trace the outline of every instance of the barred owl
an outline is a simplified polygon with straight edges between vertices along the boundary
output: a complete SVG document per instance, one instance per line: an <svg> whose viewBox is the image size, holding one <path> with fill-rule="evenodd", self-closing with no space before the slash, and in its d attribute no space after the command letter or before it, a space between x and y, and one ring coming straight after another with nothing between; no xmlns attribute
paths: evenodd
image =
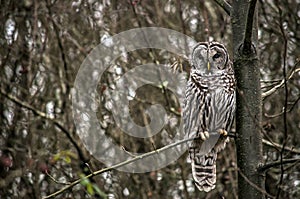
<svg viewBox="0 0 300 199"><path fill-rule="evenodd" d="M229 140L227 133L230 129L234 118L235 108L235 79L231 61L230 61L228 53L226 49L222 44L215 42L200 42L193 49L190 63L192 67L187 85L183 113L184 127L185 133L188 138L194 138L189 144L189 158L191 162L192 172L196 187L201 191L208 192L215 188L216 180L216 165L217 153L224 149L226 144Z"/></svg>

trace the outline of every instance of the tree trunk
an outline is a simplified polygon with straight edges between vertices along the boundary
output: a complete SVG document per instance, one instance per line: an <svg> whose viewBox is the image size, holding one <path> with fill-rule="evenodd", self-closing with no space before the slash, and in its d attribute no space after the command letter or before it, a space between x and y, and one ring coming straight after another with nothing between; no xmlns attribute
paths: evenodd
<svg viewBox="0 0 300 199"><path fill-rule="evenodd" d="M256 51L257 37L257 13L255 10L252 16L247 13L250 7L255 9L249 0L241 0L239 1L233 1L231 16L233 37L234 59L234 67L237 80L237 99L236 122L236 132L237 162L239 170L238 185L238 192L239 198L256 199L263 198L263 193L259 189L263 190L263 185L264 177L257 172L257 168L262 160L262 141L260 128L261 120L261 99L260 76L258 60ZM249 26L252 33L249 38L245 37L246 31L249 31ZM251 24L253 27L247 25L247 21L252 17L253 21ZM244 42L248 42L248 45Z"/></svg>

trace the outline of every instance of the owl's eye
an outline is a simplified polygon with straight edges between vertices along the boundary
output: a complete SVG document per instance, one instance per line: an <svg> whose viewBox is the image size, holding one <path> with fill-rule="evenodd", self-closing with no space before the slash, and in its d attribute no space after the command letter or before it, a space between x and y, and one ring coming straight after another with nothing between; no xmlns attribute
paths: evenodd
<svg viewBox="0 0 300 199"><path fill-rule="evenodd" d="M221 55L220 53L216 53L213 57L214 60L222 56Z"/></svg>

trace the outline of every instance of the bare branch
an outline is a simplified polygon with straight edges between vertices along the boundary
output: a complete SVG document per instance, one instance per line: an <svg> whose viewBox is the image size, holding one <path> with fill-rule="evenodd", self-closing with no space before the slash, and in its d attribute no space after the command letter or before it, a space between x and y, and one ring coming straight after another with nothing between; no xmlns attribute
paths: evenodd
<svg viewBox="0 0 300 199"><path fill-rule="evenodd" d="M53 120L53 118L52 118L45 113L35 108L29 104L26 103L12 95L7 93L3 90L1 89L0 91L2 95L3 95L12 101L21 106L32 111L35 114L41 117L46 119Z"/></svg>
<svg viewBox="0 0 300 199"><path fill-rule="evenodd" d="M62 81L63 79L63 74L69 83L70 82L70 78L67 71L68 71L68 66L66 56L62 39L61 39L59 27L58 27L56 22L55 21L52 16L54 16L53 15L50 3L49 1L46 1L48 10L49 12L49 18L53 25L53 26L57 40L58 45L60 52L61 59L63 63L64 72L63 70L64 75L62 72L63 71L59 72L61 84L61 87L64 92L64 94L68 94L70 90L70 85L66 84Z"/></svg>
<svg viewBox="0 0 300 199"><path fill-rule="evenodd" d="M230 16L232 8L230 4L225 0L215 0L215 1L219 6L223 8L226 13Z"/></svg>
<svg viewBox="0 0 300 199"><path fill-rule="evenodd" d="M243 53L246 54L251 54L252 50L252 32L253 26L254 16L256 5L257 0L252 0L250 3L248 12L246 25L244 41L243 46Z"/></svg>
<svg viewBox="0 0 300 199"><path fill-rule="evenodd" d="M273 162L267 163L264 165L258 168L259 173L260 172L264 172L269 169L273 167L282 166L285 164L298 163L300 162L300 158L294 158L290 159L284 159Z"/></svg>
<svg viewBox="0 0 300 199"><path fill-rule="evenodd" d="M132 158L114 165L110 167L105 168L94 172L84 177L86 178L90 178L92 177L111 170L114 169L119 168L123 166L127 165L133 162L137 161L164 151L175 146L183 144L187 142L196 139L194 138L187 138L189 139L184 139L174 143L168 145L156 150L147 153L141 154L143 155L136 156ZM68 185L57 191L43 198L44 199L46 199L54 197L60 194L74 186L78 184L83 180L81 179L77 179Z"/></svg>
<svg viewBox="0 0 300 199"><path fill-rule="evenodd" d="M247 178L247 177L238 167L237 169L239 173L244 179L247 183L248 183L254 188L270 198L273 198L271 199L275 198L275 197L266 192L266 191L258 186Z"/></svg>
<svg viewBox="0 0 300 199"><path fill-rule="evenodd" d="M287 111L285 107L283 107L283 110L279 113L274 114L272 115L268 115L266 112L264 115L269 118L273 118L278 117L285 113L285 112L288 113L292 111L296 105L300 100L300 95L292 104L292 105Z"/></svg>
<svg viewBox="0 0 300 199"><path fill-rule="evenodd" d="M286 63L287 55L287 48L288 42L285 31L283 25L282 11L279 5L278 6L278 2L276 2L276 3L279 13L280 28L284 42L283 57L283 66L282 71L283 69L284 85L284 91L285 95L284 108L283 118L284 132L284 140L282 148L280 154L280 168L281 172L280 179L278 184L278 188L276 196L276 199L280 197L281 187L281 186L283 183L284 174L283 159L284 148L287 143L288 136L287 118L287 111L288 99L289 91L287 85Z"/></svg>
<svg viewBox="0 0 300 199"><path fill-rule="evenodd" d="M71 184L67 182L62 182L57 180L51 175L46 171L46 175L54 182L58 184L67 185Z"/></svg>
<svg viewBox="0 0 300 199"><path fill-rule="evenodd" d="M85 157L85 156L79 145L71 134L58 120L54 119L45 113L39 110L27 103L23 101L8 93L1 89L0 91L2 95L3 95L12 101L21 106L32 111L35 114L54 123L54 125L64 133L74 146L76 149L81 160L85 162L86 160L87 162L87 157Z"/></svg>
<svg viewBox="0 0 300 199"><path fill-rule="evenodd" d="M264 144L268 146L273 147L277 149L281 149L282 147L283 146L277 143L271 142L264 139L262 140L263 144ZM289 147L285 146L287 147L284 147L284 150L288 151L292 153L300 154L300 150L295 148Z"/></svg>
<svg viewBox="0 0 300 199"><path fill-rule="evenodd" d="M280 83L269 90L263 93L262 92L262 97L263 99L267 97L268 96L272 95L274 93L280 88L284 85L285 79L282 79ZM293 76L296 73L300 71L300 68L296 68L298 69L293 70L290 75L287 79L288 80L290 80ZM298 61L297 65L299 63Z"/></svg>

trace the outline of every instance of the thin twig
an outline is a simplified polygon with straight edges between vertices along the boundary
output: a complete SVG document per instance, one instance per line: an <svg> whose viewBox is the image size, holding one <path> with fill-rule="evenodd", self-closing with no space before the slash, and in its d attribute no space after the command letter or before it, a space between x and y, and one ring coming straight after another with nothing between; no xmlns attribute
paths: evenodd
<svg viewBox="0 0 300 199"><path fill-rule="evenodd" d="M294 158L290 159L284 159L272 162L267 163L264 165L257 168L258 172L264 172L269 169L274 167L281 166L284 164L287 164L296 163L300 162L300 158Z"/></svg>
<svg viewBox="0 0 300 199"><path fill-rule="evenodd" d="M180 20L182 30L183 34L186 34L186 30L184 21L183 16L183 11L182 7L181 0L177 0L178 10L178 12Z"/></svg>
<svg viewBox="0 0 300 199"><path fill-rule="evenodd" d="M67 185L71 184L68 182L62 182L57 180L47 172L46 171L46 175L54 182L58 184Z"/></svg>
<svg viewBox="0 0 300 199"><path fill-rule="evenodd" d="M263 144L264 144L268 146L272 147L276 149L282 149L282 145L277 143L271 142L267 140L264 139L262 140ZM300 150L298 149L285 146L284 149L285 150L291 152L291 153L300 154Z"/></svg>
<svg viewBox="0 0 300 199"><path fill-rule="evenodd" d="M135 155L130 152L126 150L124 146L121 146L121 148L125 153L134 158L137 156Z"/></svg>
<svg viewBox="0 0 300 199"><path fill-rule="evenodd" d="M87 168L88 168L90 173L93 173L93 171L88 163L84 163Z"/></svg>
<svg viewBox="0 0 300 199"><path fill-rule="evenodd" d="M12 101L21 106L27 109L32 111L35 114L39 116L52 122L53 122L54 125L64 133L74 146L76 149L81 160L83 161L87 161L87 159L81 149L81 148L75 140L69 131L64 127L62 123L55 119L54 119L47 114L39 110L27 103L23 101L8 93L1 89L0 92L3 95Z"/></svg>
<svg viewBox="0 0 300 199"><path fill-rule="evenodd" d="M186 31L185 22L183 16L183 10L181 0L177 0L177 3L179 12L178 12L180 20L182 31L181 29L182 33L186 35ZM184 47L185 51L189 48L188 45L188 43L186 37L184 37Z"/></svg>
<svg viewBox="0 0 300 199"><path fill-rule="evenodd" d="M287 110L286 111L283 107L283 111L279 112L281 113L275 113L277 114L270 115L266 113L264 115L266 116L264 117L273 118L280 116L286 112L287 113L291 112L299 101L300 101L300 95L292 104L292 106Z"/></svg>
<svg viewBox="0 0 300 199"><path fill-rule="evenodd" d="M238 168L237 169L240 175L244 178L247 183L248 183L253 187L265 195L273 199L275 198L275 197L271 195L261 188L256 185L256 184L249 180L247 176Z"/></svg>
<svg viewBox="0 0 300 199"><path fill-rule="evenodd" d="M263 99L267 97L268 96L272 95L274 93L280 88L284 85L285 79L282 79L280 83L269 90L263 93L262 92L262 97ZM286 79L289 80L293 77L293 75L296 73L300 71L300 68L296 68L298 69L292 70L292 71L288 78ZM295 66L299 64L300 62L297 62L295 65Z"/></svg>
<svg viewBox="0 0 300 199"><path fill-rule="evenodd" d="M278 190L276 195L276 199L280 198L281 186L283 183L284 174L283 159L284 148L287 142L288 135L287 124L287 114L288 96L287 77L286 70L286 66L287 46L287 39L286 34L284 30L283 23L282 15L282 11L279 5L279 4L278 0L276 3L279 14L279 18L280 26L281 33L284 41L283 63L283 72L285 93L284 110L283 116L284 134L284 140L281 151L280 152L280 163L281 161L280 168L281 171L280 178L278 185L277 184Z"/></svg>
<svg viewBox="0 0 300 199"><path fill-rule="evenodd" d="M61 59L63 63L64 72L63 72L64 74L59 73L60 77L61 85L62 91L63 89L64 94L68 95L70 90L70 85L64 83L63 80L63 74L68 83L69 81L70 83L70 78L68 74L68 66L66 56L62 39L60 35L60 30L56 22L53 18L53 15L51 6L49 1L46 1L49 14L49 18L53 25L54 30L57 40L57 42L60 52Z"/></svg>
<svg viewBox="0 0 300 199"><path fill-rule="evenodd" d="M232 8L230 4L225 0L215 0L216 3L221 7L222 7L225 12L230 16L231 14Z"/></svg>

